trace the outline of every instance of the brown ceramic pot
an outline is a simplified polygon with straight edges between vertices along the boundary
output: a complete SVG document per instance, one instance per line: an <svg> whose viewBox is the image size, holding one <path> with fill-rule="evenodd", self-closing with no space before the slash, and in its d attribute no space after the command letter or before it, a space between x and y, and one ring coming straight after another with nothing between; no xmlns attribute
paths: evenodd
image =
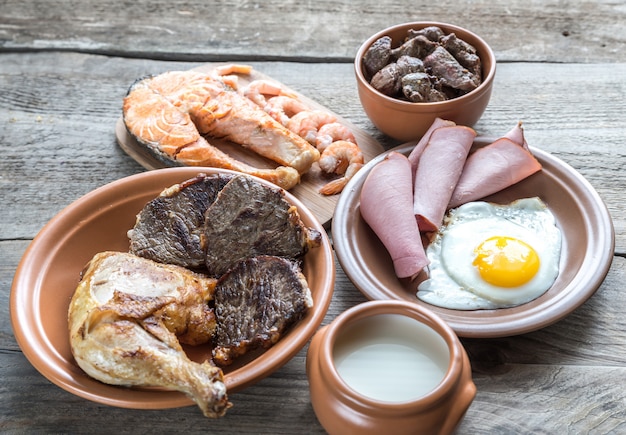
<svg viewBox="0 0 626 435"><path fill-rule="evenodd" d="M437 434L451 433L461 420L476 394L476 388L471 378L471 369L468 357L458 338L447 324L432 312L416 304L402 301L370 301L352 308L341 314L329 325L323 327L316 333L309 346L306 361L307 374L309 381L311 402L319 421L329 434L368 434L383 433L406 434L410 433ZM430 391L417 398L403 401L377 400L357 391L345 381L339 373L336 361L337 343L345 341L346 331L366 320L376 322L387 315L396 315L413 319L431 329L437 338L441 337L449 353L449 362L440 382ZM384 366L368 372L384 385L389 374Z"/></svg>
<svg viewBox="0 0 626 435"><path fill-rule="evenodd" d="M480 119L490 100L496 71L496 60L493 51L483 39L469 30L450 24L424 21L399 24L377 32L363 43L356 54L354 65L359 97L365 112L375 126L384 133L400 141L408 141L419 139L426 131L437 117L455 122L461 125L472 126ZM363 55L375 41L384 36L392 37L392 47L399 46L406 36L409 29L420 29L431 26L439 26L445 34L455 33L457 37L474 46L481 60L483 73L482 82L477 88L462 96L441 102L415 103L394 98L384 95L371 86L364 75L363 64Z"/></svg>

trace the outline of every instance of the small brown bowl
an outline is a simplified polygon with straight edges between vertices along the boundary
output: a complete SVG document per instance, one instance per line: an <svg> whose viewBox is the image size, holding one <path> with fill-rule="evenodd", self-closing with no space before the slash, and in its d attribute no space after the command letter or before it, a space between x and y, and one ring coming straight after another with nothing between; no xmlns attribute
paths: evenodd
<svg viewBox="0 0 626 435"><path fill-rule="evenodd" d="M323 327L313 337L307 353L306 366L312 405L318 419L328 434L358 433L363 434L392 433L396 434L415 433L452 433L462 418L476 395L476 388L471 377L471 368L467 354L454 332L443 320L426 308L404 301L370 301L358 305L342 313L330 324Z"/></svg>
<svg viewBox="0 0 626 435"><path fill-rule="evenodd" d="M402 141L408 141L420 138L437 117L453 121L461 125L472 126L480 119L490 101L496 70L496 60L493 51L482 38L468 30L454 25L435 22L412 22L397 25L387 28L373 35L362 44L356 55L354 64L359 97L364 110L371 121L380 131L393 138ZM406 36L409 29L421 29L430 26L437 26L446 34L455 33L457 37L474 46L482 64L482 83L475 89L466 94L446 101L422 103L410 102L387 96L376 90L368 81L364 72L363 57L372 44L384 35L392 38L392 47L399 46Z"/></svg>

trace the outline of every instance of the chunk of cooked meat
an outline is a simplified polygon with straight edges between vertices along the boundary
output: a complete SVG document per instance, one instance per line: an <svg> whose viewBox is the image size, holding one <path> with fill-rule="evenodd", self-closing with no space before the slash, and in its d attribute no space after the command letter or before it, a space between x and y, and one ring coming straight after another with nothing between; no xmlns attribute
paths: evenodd
<svg viewBox="0 0 626 435"><path fill-rule="evenodd" d="M408 56L401 56L397 61L389 64L382 68L379 72L375 74L371 81L371 85L380 92L386 95L394 97L398 97L403 85L402 82L403 77L409 74L419 72L423 73L425 70L422 60L420 59Z"/></svg>
<svg viewBox="0 0 626 435"><path fill-rule="evenodd" d="M440 78L441 83L454 89L468 92L474 89L480 85L481 79L462 66L455 57L442 46L438 46L434 51L423 59L423 63L432 74Z"/></svg>
<svg viewBox="0 0 626 435"><path fill-rule="evenodd" d="M441 38L441 45L456 58L459 63L477 77L482 79L482 68L481 61L474 46L457 37L454 33L452 33Z"/></svg>
<svg viewBox="0 0 626 435"><path fill-rule="evenodd" d="M220 191L215 201L207 209L205 217L206 265L209 275L219 277L238 262L244 259L260 255L270 255L296 259L304 255L309 248L319 246L321 242L321 235L317 230L307 227L300 218L297 208L284 199L284 190L263 184L249 177L237 175Z"/></svg>
<svg viewBox="0 0 626 435"><path fill-rule="evenodd" d="M230 407L221 369L208 362L201 364L189 360L181 346L179 338L195 344L208 341L215 330L215 316L206 308L215 288L216 281L177 266L161 264L126 253L104 252L95 255L86 267L81 280L72 298L68 312L71 350L78 365L90 376L102 382L115 385L160 387L183 392L193 399L207 417L220 417Z"/></svg>
<svg viewBox="0 0 626 435"><path fill-rule="evenodd" d="M424 36L431 41L436 42L440 40L444 35L443 30L437 26L430 26L420 29L409 29L407 33L407 39L415 38L420 35Z"/></svg>
<svg viewBox="0 0 626 435"><path fill-rule="evenodd" d="M435 78L423 72L414 72L401 77L402 91L407 100L414 102L426 102L443 101L448 98L437 88L440 87Z"/></svg>
<svg viewBox="0 0 626 435"><path fill-rule="evenodd" d="M397 95L401 87L401 75L397 63L393 62L385 66L374 75L371 80L371 85L377 90L385 95L393 97L393 96Z"/></svg>
<svg viewBox="0 0 626 435"><path fill-rule="evenodd" d="M213 175L199 174L197 177L165 189L158 197L150 201L139 213L134 228L128 232L130 243L130 251L139 256L163 263L195 268L204 265L205 251L202 241L204 229L205 213L208 207L215 199L218 193L233 176L227 175Z"/></svg>
<svg viewBox="0 0 626 435"><path fill-rule="evenodd" d="M300 320L313 304L308 284L297 263L283 258L271 256L260 256L241 261L219 280L215 292L215 310L217 321L217 328L213 352L214 361L221 365L229 365L236 358L255 348L269 348L281 338L290 326Z"/></svg>
<svg viewBox="0 0 626 435"><path fill-rule="evenodd" d="M407 56L415 58L423 59L435 50L437 43L430 40L425 35L419 35L407 40L400 46L392 49L391 52L392 58L398 59L402 56Z"/></svg>
<svg viewBox="0 0 626 435"><path fill-rule="evenodd" d="M384 66L388 64L391 57L391 49L392 39L388 36L383 36L373 43L364 54L363 63L368 80L384 67Z"/></svg>

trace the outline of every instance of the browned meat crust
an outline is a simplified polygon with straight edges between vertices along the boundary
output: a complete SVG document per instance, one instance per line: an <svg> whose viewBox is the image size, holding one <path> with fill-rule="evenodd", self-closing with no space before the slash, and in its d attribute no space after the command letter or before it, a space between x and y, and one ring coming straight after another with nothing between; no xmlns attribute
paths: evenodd
<svg viewBox="0 0 626 435"><path fill-rule="evenodd" d="M173 186L163 191L161 195L149 202L138 215L134 228L128 233L130 241L130 253L162 263L194 268L204 266L205 254L205 249L202 243L202 237L206 210L215 199L218 193L233 176L227 175L212 175L201 174L185 182Z"/></svg>
<svg viewBox="0 0 626 435"><path fill-rule="evenodd" d="M237 176L224 187L213 204L207 209L205 226L206 256L205 264L210 275L218 277L225 273L235 264L243 259L260 255L271 255L294 259L302 257L310 247L317 246L321 243L321 234L317 231L307 227L302 221L296 208L284 199L284 191L257 182L249 177Z"/></svg>
<svg viewBox="0 0 626 435"><path fill-rule="evenodd" d="M220 365L230 365L235 358L255 348L268 348L278 341L290 326L300 320L313 304L307 283L296 262L273 256L261 256L247 259L239 263L219 280L215 292L215 310L217 325L213 354L215 362Z"/></svg>

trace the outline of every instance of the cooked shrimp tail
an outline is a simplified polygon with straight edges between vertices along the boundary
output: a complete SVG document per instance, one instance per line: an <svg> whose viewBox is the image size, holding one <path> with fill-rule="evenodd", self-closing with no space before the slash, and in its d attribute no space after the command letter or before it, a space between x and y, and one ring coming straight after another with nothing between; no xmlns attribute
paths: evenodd
<svg viewBox="0 0 626 435"><path fill-rule="evenodd" d="M315 144L318 133L318 131L322 126L336 121L336 117L331 114L320 110L301 111L294 116L288 121L287 128L312 144Z"/></svg>
<svg viewBox="0 0 626 435"><path fill-rule="evenodd" d="M356 144L356 140L349 128L338 122L330 122L332 123L325 124L320 127L317 133L316 140L316 146L319 151L322 152L332 143L338 141L348 141Z"/></svg>
<svg viewBox="0 0 626 435"><path fill-rule="evenodd" d="M253 66L242 64L233 64L229 64L218 66L212 69L211 72L219 76L234 74L238 74L247 75L251 74L253 70Z"/></svg>
<svg viewBox="0 0 626 435"><path fill-rule="evenodd" d="M287 126L290 118L299 113L308 109L306 105L298 99L283 95L278 95L268 99L266 104L263 109L267 113L273 118L284 126Z"/></svg>
<svg viewBox="0 0 626 435"><path fill-rule="evenodd" d="M349 180L363 167L364 159L361 151L355 143L340 140L335 142L328 146L322 154L318 163L322 171L329 174L333 173L338 174L343 176L328 183L321 188L319 192L325 195L333 195L341 192Z"/></svg>
<svg viewBox="0 0 626 435"><path fill-rule="evenodd" d="M252 66L248 65L240 64L226 64L213 68L209 74L213 77L219 79L232 88L236 90L239 88L239 75L247 75L251 74L253 70Z"/></svg>
<svg viewBox="0 0 626 435"><path fill-rule="evenodd" d="M296 95L288 91L279 83L265 79L260 79L250 82L243 91L244 96L262 108L266 105L268 96L287 96L292 98L296 98Z"/></svg>

